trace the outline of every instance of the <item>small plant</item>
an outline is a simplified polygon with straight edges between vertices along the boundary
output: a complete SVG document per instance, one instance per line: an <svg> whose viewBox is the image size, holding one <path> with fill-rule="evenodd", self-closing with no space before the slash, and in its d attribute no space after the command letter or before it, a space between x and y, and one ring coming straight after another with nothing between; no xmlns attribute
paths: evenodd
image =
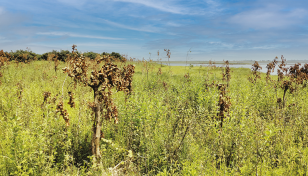
<svg viewBox="0 0 308 176"><path fill-rule="evenodd" d="M88 64L84 56L79 57L75 51L77 46L73 44L72 49L72 56L68 58L68 66L62 69L66 73L74 80L75 84L79 83L92 88L94 95L94 101L91 105L92 110L94 111L94 115L92 131L93 133L91 145L92 145L92 153L98 161L101 158L100 145L102 126L103 118L102 120L102 115L111 122L112 117L115 123L119 122L118 121L118 113L117 108L114 104L112 98L112 90L114 87L118 91L123 91L129 94L132 90L132 77L134 73L134 65L129 65L125 66L121 69L111 62L112 57L104 55L96 60L97 64L104 62L104 65L97 70L95 66L91 73L90 77L88 77Z"/></svg>
<svg viewBox="0 0 308 176"><path fill-rule="evenodd" d="M42 104L43 105L46 103L48 103L48 99L51 95L51 93L49 92L44 92L43 94L44 100Z"/></svg>
<svg viewBox="0 0 308 176"><path fill-rule="evenodd" d="M67 127L68 125L69 127L69 115L67 111L67 109L66 111L63 107L63 102L62 100L57 104L56 109L56 113L60 112L60 116L62 116L65 121Z"/></svg>
<svg viewBox="0 0 308 176"><path fill-rule="evenodd" d="M169 61L171 54L170 49L164 49L164 50L166 53L168 59L169 67L170 65L170 61Z"/></svg>
<svg viewBox="0 0 308 176"><path fill-rule="evenodd" d="M187 82L191 82L191 81L189 73L188 73L184 75L184 79L185 78Z"/></svg>
<svg viewBox="0 0 308 176"><path fill-rule="evenodd" d="M225 73L223 70L222 75L223 78L222 79L223 81L227 81L227 86L229 86L229 81L230 83L231 76L230 72L231 72L229 65L229 61L227 60L228 61L224 61L226 65L225 69Z"/></svg>
<svg viewBox="0 0 308 176"><path fill-rule="evenodd" d="M220 127L223 127L223 122L225 117L226 119L226 114L228 111L231 105L231 103L230 96L229 98L226 94L226 85L224 84L218 84L217 87L220 92L219 97L219 102L218 104L219 108L219 112L217 114L218 118L219 116L220 123Z"/></svg>
<svg viewBox="0 0 308 176"><path fill-rule="evenodd" d="M280 86L283 90L284 91L283 96L283 100L282 98L283 103L283 107L285 107L285 99L286 93L289 89L291 94L294 90L292 86L292 81L288 80L284 80Z"/></svg>
<svg viewBox="0 0 308 176"><path fill-rule="evenodd" d="M70 91L68 92L69 96L69 101L68 103L72 109L73 108L75 107L74 97L74 93Z"/></svg>
<svg viewBox="0 0 308 176"><path fill-rule="evenodd" d="M260 75L260 71L262 68L258 63L256 60L255 62L252 66L251 71L252 71L252 75L253 76L249 77L249 81L254 84L256 83L259 78L261 78Z"/></svg>
<svg viewBox="0 0 308 176"><path fill-rule="evenodd" d="M162 72L161 68L158 68L158 70L157 75L161 75L162 73Z"/></svg>
<svg viewBox="0 0 308 176"><path fill-rule="evenodd" d="M283 80L285 74L286 76L287 74L288 68L284 67L286 66L286 58L285 60L282 54L281 59L281 65L280 63L278 67L280 68L277 70L278 78L278 82L282 80Z"/></svg>
<svg viewBox="0 0 308 176"><path fill-rule="evenodd" d="M277 62L278 57L275 57L275 58L271 63L267 64L266 69L267 67L266 79L267 83L269 81L271 81L270 75L273 71L274 72L275 67L278 62L278 60Z"/></svg>
<svg viewBox="0 0 308 176"><path fill-rule="evenodd" d="M170 49L164 49L164 50L166 53L168 59L169 69L169 73L171 72L170 68L171 70L170 65L170 60L169 60L171 56L171 54Z"/></svg>

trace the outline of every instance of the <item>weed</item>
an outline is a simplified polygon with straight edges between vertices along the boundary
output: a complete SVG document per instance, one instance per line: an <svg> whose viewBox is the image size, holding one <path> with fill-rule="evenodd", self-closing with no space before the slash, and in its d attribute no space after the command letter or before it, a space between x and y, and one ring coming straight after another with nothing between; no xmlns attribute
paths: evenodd
<svg viewBox="0 0 308 176"><path fill-rule="evenodd" d="M102 121L101 115L105 111L105 119L110 119L110 122L113 117L116 124L118 121L118 113L117 108L114 104L112 100L112 88L115 87L119 91L131 92L132 88L131 84L132 80L132 76L134 73L134 66L132 65L124 66L121 71L116 65L111 62L112 57L108 56L101 57L96 59L97 65L103 61L106 63L97 71L95 66L94 69L91 73L90 77L88 79L88 64L83 56L79 57L76 52L76 45L72 45L72 50L73 56L68 58L68 66L62 69L67 75L74 79L75 84L80 83L86 86L91 87L94 93L94 103L92 107L95 116L92 129L93 134L92 141L92 154L96 157L97 161L101 159L100 145L102 125L103 119ZM101 103L103 103L103 107L101 109Z"/></svg>
<svg viewBox="0 0 308 176"><path fill-rule="evenodd" d="M253 76L249 77L249 81L254 84L256 84L257 80L261 78L260 75L260 71L262 68L256 60L255 62L252 66L251 71L252 71L252 75Z"/></svg>

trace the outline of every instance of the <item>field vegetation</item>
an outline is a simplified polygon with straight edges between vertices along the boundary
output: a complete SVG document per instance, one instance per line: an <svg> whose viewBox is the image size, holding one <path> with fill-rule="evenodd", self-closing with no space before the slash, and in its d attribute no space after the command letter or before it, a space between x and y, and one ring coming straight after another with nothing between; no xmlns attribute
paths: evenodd
<svg viewBox="0 0 308 176"><path fill-rule="evenodd" d="M132 59L104 54L94 56L82 55L73 48L73 52L66 53L66 59L59 59L60 55L48 53L45 59L28 59L28 55L17 59L11 54L0 51L0 175L308 175L308 90L307 86L308 74L308 65L295 65L289 68L285 67L285 58L277 58L267 65L267 74L260 73L261 68L256 61L251 69L239 68L230 68L227 60L224 67L217 67L213 64L207 67L184 66L167 66L149 61ZM272 76L273 67L279 67L278 75ZM166 50L168 59L172 56L170 50Z"/></svg>

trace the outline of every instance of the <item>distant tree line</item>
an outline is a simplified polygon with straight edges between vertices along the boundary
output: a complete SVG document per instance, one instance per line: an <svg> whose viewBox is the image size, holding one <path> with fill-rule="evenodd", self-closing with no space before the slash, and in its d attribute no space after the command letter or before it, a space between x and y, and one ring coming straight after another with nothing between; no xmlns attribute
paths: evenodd
<svg viewBox="0 0 308 176"><path fill-rule="evenodd" d="M49 54L54 54L59 61L61 61L65 62L68 56L73 54L70 51L66 50L56 51L58 50L53 50L53 51L42 54L37 54L29 50L15 50L17 51L5 52L4 52L7 57L12 61L13 60L21 62L27 62L31 60L47 60ZM96 53L91 51L89 52L84 52L83 54L85 57L89 57L90 59L94 59L98 56L108 55L113 56L113 58L123 61L125 58L118 53L114 52L110 53L105 52L101 53ZM82 54L79 52L77 52L78 56L79 56Z"/></svg>

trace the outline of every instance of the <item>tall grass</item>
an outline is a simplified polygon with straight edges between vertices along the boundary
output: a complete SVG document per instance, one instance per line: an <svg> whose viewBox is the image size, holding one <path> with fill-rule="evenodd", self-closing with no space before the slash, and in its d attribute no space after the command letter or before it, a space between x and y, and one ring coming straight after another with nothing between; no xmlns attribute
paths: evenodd
<svg viewBox="0 0 308 176"><path fill-rule="evenodd" d="M17 67L12 64L1 71L3 73L0 98L0 175L96 175L100 174L137 175L281 175L307 175L308 149L308 111L308 92L307 87L302 86L293 93L288 89L286 93L273 82L267 82L266 76L276 81L278 76L271 76L257 73L258 79L247 80L252 73L249 69L231 68L227 73L232 75L228 82L224 95L228 97L231 105L228 110L224 113L222 126L219 116L219 106L221 91L214 85L221 84L226 84L221 73L221 68L211 67L191 67L187 76L184 67L175 66L169 67L151 62L146 63L148 68L144 71L144 62L131 62L136 67L133 79L133 92L128 96L123 92L119 92L113 95L115 105L118 107L118 113L119 124L114 124L104 120L102 131L103 137L100 144L102 165L97 165L92 161L91 144L94 112L87 105L93 101L93 92L89 87L79 86L74 87L73 80L60 73L55 73L55 65L45 61L36 61L29 64L22 64ZM56 112L56 107L63 94L63 107L69 115L70 125L66 126L62 118ZM285 106L280 106L276 99L285 96ZM75 108L68 104L74 91L74 97ZM63 68L66 64L60 63L57 68ZM47 92L51 93L46 99Z"/></svg>

